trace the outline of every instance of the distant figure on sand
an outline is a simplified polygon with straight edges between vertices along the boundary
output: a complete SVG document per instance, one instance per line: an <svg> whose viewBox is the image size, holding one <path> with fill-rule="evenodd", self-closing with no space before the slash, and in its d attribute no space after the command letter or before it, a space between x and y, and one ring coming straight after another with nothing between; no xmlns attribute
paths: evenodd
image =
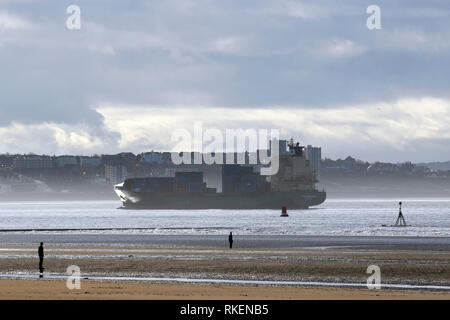
<svg viewBox="0 0 450 320"><path fill-rule="evenodd" d="M228 238L229 242L229 247L231 250L233 243L233 238L232 233L231 231Z"/></svg>
<svg viewBox="0 0 450 320"><path fill-rule="evenodd" d="M38 247L39 263L39 268L40 276L38 277L42 278L43 276L43 272L44 270L43 265L44 253L43 242L41 242L39 248Z"/></svg>

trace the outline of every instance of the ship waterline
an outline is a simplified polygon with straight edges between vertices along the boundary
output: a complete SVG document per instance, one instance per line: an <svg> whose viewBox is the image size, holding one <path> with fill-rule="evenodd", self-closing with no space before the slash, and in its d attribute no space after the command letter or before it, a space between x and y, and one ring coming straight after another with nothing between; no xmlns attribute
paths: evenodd
<svg viewBox="0 0 450 320"><path fill-rule="evenodd" d="M251 192L243 194L239 193L165 193L135 192L124 188L123 184L115 185L115 191L122 201L124 208L163 209L280 209L284 206L290 209L305 209L322 203L326 200L326 195L325 191L319 191L315 190L307 191L279 192Z"/></svg>

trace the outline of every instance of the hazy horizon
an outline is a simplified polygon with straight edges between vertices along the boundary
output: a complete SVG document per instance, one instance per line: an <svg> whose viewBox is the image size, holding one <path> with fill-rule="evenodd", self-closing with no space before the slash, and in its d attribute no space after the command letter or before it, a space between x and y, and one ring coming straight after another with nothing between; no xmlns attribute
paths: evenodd
<svg viewBox="0 0 450 320"><path fill-rule="evenodd" d="M153 150L133 152L124 150L117 153L89 154L67 154L69 153L61 154L50 154L29 152L21 153L10 153L8 152L4 153L0 153L0 156L9 155L30 155L58 157L61 156L89 157L107 155L112 155L120 153L126 153L130 152L137 155L148 152L172 152L168 150ZM424 164L445 163L449 163L450 159L445 161L433 161L433 160L425 162L414 162L410 160L389 162L382 159L375 160L373 161L369 161L365 159L361 159L357 158L352 155L348 155L341 158L331 158L323 155L321 159L324 160L329 159L334 161L341 160L345 160L347 157L351 157L357 160L365 162L373 163L377 162L394 163L400 163L411 162L415 164Z"/></svg>

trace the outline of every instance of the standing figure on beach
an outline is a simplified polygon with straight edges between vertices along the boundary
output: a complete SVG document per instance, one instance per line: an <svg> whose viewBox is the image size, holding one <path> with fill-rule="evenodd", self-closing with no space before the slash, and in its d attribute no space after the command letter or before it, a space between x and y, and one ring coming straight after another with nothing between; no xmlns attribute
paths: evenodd
<svg viewBox="0 0 450 320"><path fill-rule="evenodd" d="M228 238L229 242L229 247L231 250L233 243L233 238L232 233L231 231Z"/></svg>
<svg viewBox="0 0 450 320"><path fill-rule="evenodd" d="M40 274L39 277L42 278L43 276L43 272L44 270L43 265L44 253L43 242L41 242L39 248L38 247L39 263L39 270Z"/></svg>

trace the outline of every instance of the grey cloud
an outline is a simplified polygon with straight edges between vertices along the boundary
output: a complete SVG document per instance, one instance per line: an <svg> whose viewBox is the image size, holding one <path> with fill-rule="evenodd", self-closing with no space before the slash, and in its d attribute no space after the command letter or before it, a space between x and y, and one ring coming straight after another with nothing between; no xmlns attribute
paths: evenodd
<svg viewBox="0 0 450 320"><path fill-rule="evenodd" d="M447 0L425 1L376 1L382 11L382 30L370 31L366 28L366 8L372 1L347 1L343 3L328 0L310 1L188 1L76 1L82 10L82 31L65 30L66 8L70 3L54 0L38 1L0 1L0 10L30 23L30 28L11 31L0 30L0 126L6 127L11 123L37 124L42 123L87 124L91 134L108 142L112 148L117 148L118 134L104 129L102 116L95 111L99 104L109 102L124 105L160 105L162 109L181 103L194 105L256 108L269 106L292 107L328 108L427 96L450 99L449 59L450 11Z"/></svg>

